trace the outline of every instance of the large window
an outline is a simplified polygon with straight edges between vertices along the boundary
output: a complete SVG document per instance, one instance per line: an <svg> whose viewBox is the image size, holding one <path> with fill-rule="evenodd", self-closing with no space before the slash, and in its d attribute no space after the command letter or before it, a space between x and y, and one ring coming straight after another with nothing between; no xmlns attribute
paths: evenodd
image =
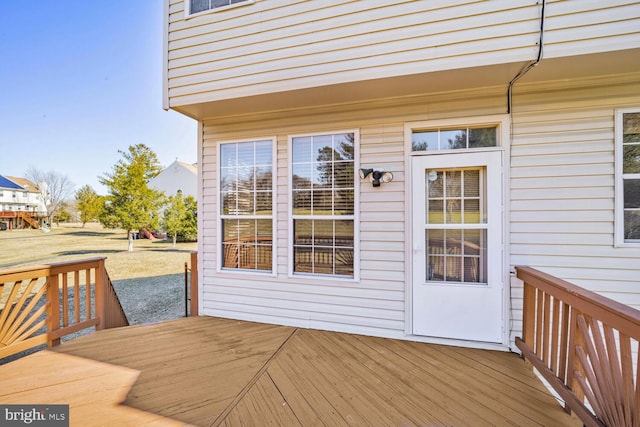
<svg viewBox="0 0 640 427"><path fill-rule="evenodd" d="M220 144L220 165L219 169L220 197L220 231L222 236L221 263L223 269L235 270L272 271L273 257L272 241L273 231L273 148L271 140L254 141Z"/></svg>
<svg viewBox="0 0 640 427"><path fill-rule="evenodd" d="M253 0L186 0L186 7L187 15L193 14L210 10L214 11L235 6L235 5L250 4L254 2Z"/></svg>
<svg viewBox="0 0 640 427"><path fill-rule="evenodd" d="M616 143L617 157L616 155L618 178L617 183L618 187L616 204L617 212L617 242L622 244L629 243L635 243L640 244L640 108L618 110L616 116Z"/></svg>
<svg viewBox="0 0 640 427"><path fill-rule="evenodd" d="M291 228L293 232L293 241L292 254L294 274L318 274L354 278L354 224L355 216L354 187L355 183L354 166L355 133L341 133L335 134L293 137L291 141L292 170L291 179Z"/></svg>

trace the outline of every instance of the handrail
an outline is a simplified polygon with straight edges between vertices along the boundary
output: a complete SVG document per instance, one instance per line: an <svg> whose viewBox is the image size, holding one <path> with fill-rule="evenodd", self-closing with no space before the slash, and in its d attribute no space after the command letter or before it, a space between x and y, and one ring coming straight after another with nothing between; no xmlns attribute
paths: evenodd
<svg viewBox="0 0 640 427"><path fill-rule="evenodd" d="M574 412L586 426L640 426L640 381L638 361L640 334L640 311L530 267L516 267L517 277L524 282L523 338L516 338L516 344L524 356L538 370L565 401L565 409Z"/></svg>
<svg viewBox="0 0 640 427"><path fill-rule="evenodd" d="M6 286L11 287L6 301L0 301L0 359L43 344L51 346L58 345L61 337L94 326L97 330L129 325L126 317L106 271L104 256L77 261L70 261L45 265L32 266L0 271L0 291ZM41 331L46 327L46 332Z"/></svg>

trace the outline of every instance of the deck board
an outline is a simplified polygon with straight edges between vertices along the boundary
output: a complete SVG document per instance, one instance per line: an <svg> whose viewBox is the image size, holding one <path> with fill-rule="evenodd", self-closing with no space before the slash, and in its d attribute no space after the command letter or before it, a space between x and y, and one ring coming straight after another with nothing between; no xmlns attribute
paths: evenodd
<svg viewBox="0 0 640 427"><path fill-rule="evenodd" d="M0 367L0 403L70 403L72 425L108 424L153 425L239 426L250 425L307 426L417 425L540 425L569 426L581 425L578 420L566 414L518 355L502 352L495 352L254 323L208 317L195 317L154 324L102 331L61 344L52 351L39 352ZM48 401L54 392L56 401ZM93 413L101 416L95 422Z"/></svg>

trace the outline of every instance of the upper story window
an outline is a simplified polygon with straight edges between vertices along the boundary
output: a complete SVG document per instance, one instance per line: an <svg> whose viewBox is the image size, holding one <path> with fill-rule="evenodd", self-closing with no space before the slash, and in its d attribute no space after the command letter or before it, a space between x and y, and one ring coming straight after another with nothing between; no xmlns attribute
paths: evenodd
<svg viewBox="0 0 640 427"><path fill-rule="evenodd" d="M423 130L413 130L412 137L412 151L431 151L493 147L497 146L498 126L490 126L488 127L462 127L442 128Z"/></svg>
<svg viewBox="0 0 640 427"><path fill-rule="evenodd" d="M616 243L621 244L640 244L640 108L634 109L621 109L616 112L616 216Z"/></svg>
<svg viewBox="0 0 640 427"><path fill-rule="evenodd" d="M254 3L254 0L185 0L186 4L186 16L191 15L202 12L209 11L216 11L226 9L237 6L245 5Z"/></svg>
<svg viewBox="0 0 640 427"><path fill-rule="evenodd" d="M220 232L222 236L221 251L221 264L223 269L236 270L271 272L273 263L273 144L270 139L244 142L221 143L219 157L220 209Z"/></svg>
<svg viewBox="0 0 640 427"><path fill-rule="evenodd" d="M291 212L290 223L293 234L292 257L292 273L297 274L316 274L350 278L354 278L355 188L354 162L355 132L321 135L293 137L291 141Z"/></svg>

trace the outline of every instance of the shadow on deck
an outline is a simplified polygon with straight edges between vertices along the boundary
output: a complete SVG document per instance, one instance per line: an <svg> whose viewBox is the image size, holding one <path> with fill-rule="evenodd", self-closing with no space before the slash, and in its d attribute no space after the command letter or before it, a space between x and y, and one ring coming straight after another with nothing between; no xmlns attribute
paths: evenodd
<svg viewBox="0 0 640 427"><path fill-rule="evenodd" d="M207 426L264 425L364 425L474 425L583 425L568 415L542 385L525 362L515 354L444 346L262 324L208 317L192 317L162 323L104 330L62 344L53 351L43 351L0 367L0 403L70 404L71 425L190 425Z"/></svg>

